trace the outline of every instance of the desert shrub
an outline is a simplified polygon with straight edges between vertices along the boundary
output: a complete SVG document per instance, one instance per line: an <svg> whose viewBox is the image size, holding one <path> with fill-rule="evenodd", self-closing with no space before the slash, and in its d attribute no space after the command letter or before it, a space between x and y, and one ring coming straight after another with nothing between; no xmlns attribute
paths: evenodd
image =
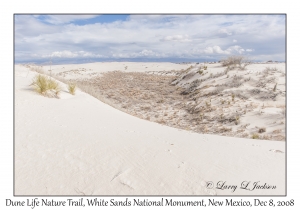
<svg viewBox="0 0 300 210"><path fill-rule="evenodd" d="M68 86L68 91L71 93L69 94L75 95L76 88L76 84L72 83L69 83Z"/></svg>
<svg viewBox="0 0 300 210"><path fill-rule="evenodd" d="M271 71L277 71L279 70L275 67L266 67L263 72L264 74L268 74L270 70Z"/></svg>
<svg viewBox="0 0 300 210"><path fill-rule="evenodd" d="M58 90L59 88L59 84L54 80L50 78L49 77L48 84L48 89L51 90Z"/></svg>
<svg viewBox="0 0 300 210"><path fill-rule="evenodd" d="M251 79L250 75L248 78L244 79L244 82L247 82L251 80Z"/></svg>
<svg viewBox="0 0 300 210"><path fill-rule="evenodd" d="M201 83L202 82L198 79L197 79L192 82L191 83L188 88L181 92L182 95L186 95L189 94L195 90L196 90L196 89Z"/></svg>
<svg viewBox="0 0 300 210"><path fill-rule="evenodd" d="M261 93L262 91L259 89L253 89L249 90L250 94L253 95L257 95Z"/></svg>
<svg viewBox="0 0 300 210"><path fill-rule="evenodd" d="M239 56L233 55L235 56L230 56L225 59L221 60L222 66L227 67L227 70L231 70L237 67L241 70L245 70L247 66L251 64L251 61L243 56Z"/></svg>
<svg viewBox="0 0 300 210"><path fill-rule="evenodd" d="M201 68L196 72L199 73L201 76L203 74L203 70Z"/></svg>
<svg viewBox="0 0 300 210"><path fill-rule="evenodd" d="M260 79L255 85L255 87L265 88L267 84L267 81L263 78L264 79Z"/></svg>
<svg viewBox="0 0 300 210"><path fill-rule="evenodd" d="M243 77L241 76L236 76L232 77L231 81L228 81L228 83L224 84L228 87L235 88L240 87L243 83Z"/></svg>
<svg viewBox="0 0 300 210"><path fill-rule="evenodd" d="M254 92L256 89L249 91L252 92L253 95L256 95L255 98L256 99L265 101L263 100L271 100L276 101L277 94L278 96L279 94L280 93L276 93L270 90L271 91L256 91L254 94Z"/></svg>
<svg viewBox="0 0 300 210"><path fill-rule="evenodd" d="M44 75L39 74L35 76L31 85L33 85L36 91L37 92L43 95L51 96L55 96L57 97L61 90L60 86L59 85L56 81L51 79L51 78Z"/></svg>
<svg viewBox="0 0 300 210"><path fill-rule="evenodd" d="M274 75L273 77L266 78L266 82L268 83L272 83L278 80L277 79Z"/></svg>
<svg viewBox="0 0 300 210"><path fill-rule="evenodd" d="M36 91L41 94L44 94L47 90L48 89L47 84L47 78L44 76L39 74L39 75L36 76L33 80L31 85L33 85L34 86Z"/></svg>
<svg viewBox="0 0 300 210"><path fill-rule="evenodd" d="M252 134L251 138L254 139L259 139L259 135L257 133L253 133L255 134Z"/></svg>
<svg viewBox="0 0 300 210"><path fill-rule="evenodd" d="M266 128L264 127L260 128L259 127L258 133L261 133L266 132Z"/></svg>

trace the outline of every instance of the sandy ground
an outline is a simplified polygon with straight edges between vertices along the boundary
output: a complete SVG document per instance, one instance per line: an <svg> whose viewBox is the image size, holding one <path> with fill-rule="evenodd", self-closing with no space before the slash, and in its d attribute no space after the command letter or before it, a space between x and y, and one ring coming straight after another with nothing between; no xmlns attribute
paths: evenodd
<svg viewBox="0 0 300 210"><path fill-rule="evenodd" d="M141 119L116 109L79 90L73 95L69 94L65 84L61 83L63 89L60 95L60 99L45 97L35 93L30 85L36 73L29 70L26 66L16 65L15 70L15 195L22 195L285 195L285 141L277 141L249 139L197 133L167 126ZM177 70L185 69L189 65L163 63L161 68L155 64L139 63L135 63L136 69L143 67L148 71ZM98 74L97 69L104 69L96 63L74 67L60 66L68 70L75 70L81 68L92 69L90 73ZM124 72L132 68L128 63L120 63L118 67L113 67L115 63L107 64L103 71L110 70L123 70L118 68L124 66ZM56 73L64 72L55 71L58 67L53 66L52 71ZM276 189L265 189L269 186ZM240 189L241 185L248 189ZM213 182L214 186L209 185Z"/></svg>

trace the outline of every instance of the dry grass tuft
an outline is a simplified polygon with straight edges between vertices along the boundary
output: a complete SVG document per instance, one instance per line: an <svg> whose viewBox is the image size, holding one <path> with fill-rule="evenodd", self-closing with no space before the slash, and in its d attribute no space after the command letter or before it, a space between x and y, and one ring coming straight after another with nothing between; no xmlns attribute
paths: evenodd
<svg viewBox="0 0 300 210"><path fill-rule="evenodd" d="M54 80L49 77L44 75L38 74L38 75L34 77L32 84L35 88L36 92L45 96L51 96L49 97L55 96L53 97L58 97L59 93L60 93L61 89L58 83Z"/></svg>
<svg viewBox="0 0 300 210"><path fill-rule="evenodd" d="M252 134L251 138L254 139L259 139L260 137L257 133L253 133L255 134Z"/></svg>
<svg viewBox="0 0 300 210"><path fill-rule="evenodd" d="M69 94L75 95L76 88L76 84L74 83L69 83L68 86L68 91L71 93Z"/></svg>

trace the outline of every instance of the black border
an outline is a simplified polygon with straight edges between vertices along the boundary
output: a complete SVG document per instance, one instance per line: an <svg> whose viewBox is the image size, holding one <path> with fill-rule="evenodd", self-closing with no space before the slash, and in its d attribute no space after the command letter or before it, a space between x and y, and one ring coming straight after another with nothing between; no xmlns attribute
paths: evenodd
<svg viewBox="0 0 300 210"><path fill-rule="evenodd" d="M287 31L287 13L14 13L13 16L13 196L16 197L87 197L85 198L92 197L194 197L213 197L217 198L226 197L287 197L287 91ZM85 196L79 195L16 195L15 192L15 15L285 15L285 86L286 92L285 103L286 107L285 120L285 166L285 195L89 195Z"/></svg>

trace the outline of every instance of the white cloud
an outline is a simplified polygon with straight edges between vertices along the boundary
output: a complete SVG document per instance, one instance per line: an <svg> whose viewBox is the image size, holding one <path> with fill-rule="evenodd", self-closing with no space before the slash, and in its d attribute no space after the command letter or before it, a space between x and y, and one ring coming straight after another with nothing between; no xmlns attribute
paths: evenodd
<svg viewBox="0 0 300 210"><path fill-rule="evenodd" d="M226 55L239 53L240 54L244 54L242 53L246 51L241 47L237 45L233 46L231 46L224 50L219 46L207 47L203 50L203 53L210 54L219 54Z"/></svg>
<svg viewBox="0 0 300 210"><path fill-rule="evenodd" d="M45 17L44 21L53 24L63 24L72 22L78 20L90 19L99 16L97 15L45 15Z"/></svg>
<svg viewBox="0 0 300 210"><path fill-rule="evenodd" d="M189 35L175 35L171 36L167 36L160 40L163 41L172 41L185 42L189 42L193 41L189 39L188 36Z"/></svg>
<svg viewBox="0 0 300 210"><path fill-rule="evenodd" d="M151 50L143 50L139 52L127 53L115 53L111 55L115 58L139 58L146 57L150 57L154 58L152 57L161 58L166 57L166 55L162 53L155 52Z"/></svg>
<svg viewBox="0 0 300 210"><path fill-rule="evenodd" d="M242 54L245 50L240 46L237 45L233 46L227 49L228 51L232 52L236 52L240 54Z"/></svg>
<svg viewBox="0 0 300 210"><path fill-rule="evenodd" d="M236 53L240 54L249 53L257 55L262 54L276 54L277 57L281 54L284 60L285 45L285 22L283 16L267 15L263 16L257 15L225 15L221 16L217 15L136 15L129 16L126 21L119 21L108 23L97 23L81 25L76 25L76 20L85 19L93 18L95 16L53 15L44 17L25 15L17 15L15 19L15 38L16 60L32 60L32 54L43 55L34 57L52 56L70 58L80 58L88 57L101 58L101 56L108 58L157 58L160 56L168 57L199 58L206 56L216 57ZM238 41L239 45L231 45ZM234 36L234 39L226 37Z"/></svg>
<svg viewBox="0 0 300 210"><path fill-rule="evenodd" d="M223 28L219 30L219 34L232 35L232 32L230 32L230 29Z"/></svg>
<svg viewBox="0 0 300 210"><path fill-rule="evenodd" d="M214 46L212 47L206 47L203 51L205 52L203 53L210 54L230 54L230 51L226 50L222 50L220 46Z"/></svg>
<svg viewBox="0 0 300 210"><path fill-rule="evenodd" d="M33 54L34 57L48 58L52 57L61 58L75 58L79 57L98 58L102 58L106 56L104 56L99 54L95 54L90 52L82 51L77 51L73 52L65 50L63 51L57 51L53 52L50 54L39 55L37 54Z"/></svg>

